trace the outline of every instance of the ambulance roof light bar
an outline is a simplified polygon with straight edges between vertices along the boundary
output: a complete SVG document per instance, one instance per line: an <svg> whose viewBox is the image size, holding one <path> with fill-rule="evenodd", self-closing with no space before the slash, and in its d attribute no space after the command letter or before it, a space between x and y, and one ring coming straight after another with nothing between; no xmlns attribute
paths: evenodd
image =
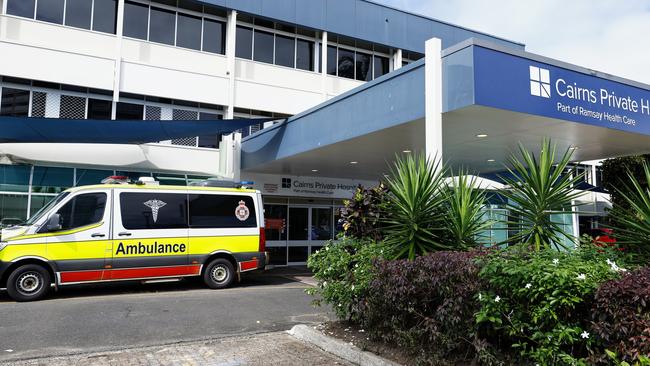
<svg viewBox="0 0 650 366"><path fill-rule="evenodd" d="M209 178L204 180L190 183L190 186L212 187L227 188L237 188L252 189L252 185L255 183L251 181L243 181L237 182L219 179L217 178Z"/></svg>
<svg viewBox="0 0 650 366"><path fill-rule="evenodd" d="M101 181L102 184L129 184L131 179L127 176L123 176L113 175L106 178Z"/></svg>

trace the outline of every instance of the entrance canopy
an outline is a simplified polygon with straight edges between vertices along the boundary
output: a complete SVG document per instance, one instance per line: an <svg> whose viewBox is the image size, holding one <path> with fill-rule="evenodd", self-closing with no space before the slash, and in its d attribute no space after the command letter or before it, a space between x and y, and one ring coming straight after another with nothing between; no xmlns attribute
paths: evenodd
<svg viewBox="0 0 650 366"><path fill-rule="evenodd" d="M216 135L222 133L229 133L252 125L269 121L274 119L201 120L82 120L38 118L0 116L0 143L80 143L103 144L139 144L206 135Z"/></svg>
<svg viewBox="0 0 650 366"><path fill-rule="evenodd" d="M442 107L434 112L442 115L442 158L454 168L464 167L474 174L502 171L509 155L517 150L520 142L529 150L538 151L542 138L549 137L562 149L573 148L575 161L585 161L617 156L650 152L650 86L600 73L521 51L474 39L442 52L442 57L427 54L425 58L359 87L275 126L247 137L242 144L242 171L247 172L380 180L397 154L424 151L427 145L425 137L428 116L435 105L425 103L427 93L435 93L435 74L425 72L428 62L442 62Z"/></svg>

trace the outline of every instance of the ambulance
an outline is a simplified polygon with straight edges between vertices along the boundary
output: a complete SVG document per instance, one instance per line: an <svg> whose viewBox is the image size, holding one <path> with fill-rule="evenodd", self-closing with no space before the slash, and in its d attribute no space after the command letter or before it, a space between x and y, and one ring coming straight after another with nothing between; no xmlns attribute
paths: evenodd
<svg viewBox="0 0 650 366"><path fill-rule="evenodd" d="M0 238L0 285L15 301L31 301L44 298L51 289L74 284L136 280L144 282L175 280L185 277L200 277L207 286L214 289L226 288L239 281L241 273L265 268L269 256L265 249L263 207L261 193L242 184L225 187L219 181L207 180L195 186L161 186L150 177L142 177L135 183L130 183L127 177L113 176L103 180L104 184L71 188L61 193L23 224L3 229Z"/></svg>

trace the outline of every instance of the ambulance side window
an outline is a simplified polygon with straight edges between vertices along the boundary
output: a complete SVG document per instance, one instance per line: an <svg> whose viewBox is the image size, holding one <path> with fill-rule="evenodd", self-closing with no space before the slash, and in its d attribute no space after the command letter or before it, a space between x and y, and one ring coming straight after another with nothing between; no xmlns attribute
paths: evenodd
<svg viewBox="0 0 650 366"><path fill-rule="evenodd" d="M253 198L249 196L221 195L214 194L190 194L189 198L190 228L246 228L257 226L256 213Z"/></svg>
<svg viewBox="0 0 650 366"><path fill-rule="evenodd" d="M56 212L60 215L62 230L66 230L73 229L97 223L102 220L106 206L107 197L106 193L90 193L86 194L81 194L74 197Z"/></svg>
<svg viewBox="0 0 650 366"><path fill-rule="evenodd" d="M187 195L179 193L158 193L154 192L148 193L120 193L120 209L123 228L130 230L153 229L174 229L187 228Z"/></svg>

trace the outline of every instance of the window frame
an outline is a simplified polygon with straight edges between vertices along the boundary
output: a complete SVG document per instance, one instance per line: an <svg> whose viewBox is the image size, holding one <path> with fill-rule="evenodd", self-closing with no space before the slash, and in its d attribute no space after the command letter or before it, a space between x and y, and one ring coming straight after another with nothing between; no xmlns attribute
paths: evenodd
<svg viewBox="0 0 650 366"><path fill-rule="evenodd" d="M80 226L73 227L65 229L62 231L70 230L74 230L79 228L97 224L102 222L106 214L106 210L110 207L110 203L111 195L109 195L109 192L103 191L82 191L78 193L70 196L69 196L67 200L59 203L58 206L53 208L51 212L58 214L63 207L77 198L84 195L91 195L102 194L105 196L104 209L102 213L101 217L98 221ZM43 223L41 227L38 231L39 233L43 229L48 220L51 215L46 215L47 219Z"/></svg>
<svg viewBox="0 0 650 366"><path fill-rule="evenodd" d="M375 79L374 64L374 56L386 57L389 61L388 71L385 75L393 71L390 67L390 63L391 55L380 52L375 50L374 43L372 50L361 48L355 46L341 45L336 41L332 41L328 40L327 45L336 48L336 57L337 63L339 56L339 48L354 52L354 72L355 76L352 79L339 76L338 73L338 64L336 70L336 74L330 74L325 70L328 76L334 76L339 77L350 80L360 81L356 79L356 53L362 53L371 56L371 60L372 76L371 81ZM318 44L320 48L322 45L322 39Z"/></svg>

